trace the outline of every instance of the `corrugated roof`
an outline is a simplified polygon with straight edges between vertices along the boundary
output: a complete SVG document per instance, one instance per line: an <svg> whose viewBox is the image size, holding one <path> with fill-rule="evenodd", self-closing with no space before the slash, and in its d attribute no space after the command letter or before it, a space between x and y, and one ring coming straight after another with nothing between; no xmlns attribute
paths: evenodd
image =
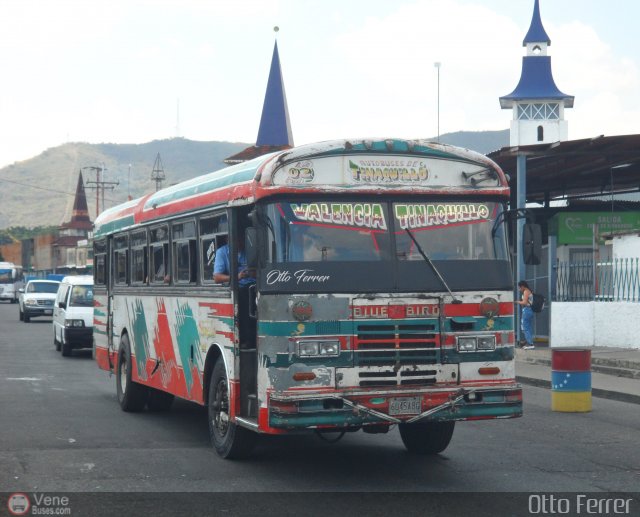
<svg viewBox="0 0 640 517"><path fill-rule="evenodd" d="M640 190L640 135L601 136L593 138L560 142L549 144L513 147L506 147L498 151L492 152L488 156L499 164L505 173L510 175L510 185L514 194L517 184L517 158L520 153L527 156L527 173L526 182L527 202L542 202L546 199L552 199L565 196L594 195L615 192L628 192Z"/></svg>

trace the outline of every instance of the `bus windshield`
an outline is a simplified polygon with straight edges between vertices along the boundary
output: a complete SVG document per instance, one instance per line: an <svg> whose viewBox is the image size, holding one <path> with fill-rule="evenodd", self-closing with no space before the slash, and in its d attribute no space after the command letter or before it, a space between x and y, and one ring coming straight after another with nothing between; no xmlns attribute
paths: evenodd
<svg viewBox="0 0 640 517"><path fill-rule="evenodd" d="M271 262L362 261L375 261L388 260L390 256L390 237L388 221L388 206L382 203L344 202L323 202L275 203L267 207L272 255Z"/></svg>
<svg viewBox="0 0 640 517"><path fill-rule="evenodd" d="M492 202L469 203L465 202L354 202L330 201L280 202L266 206L269 234L269 261L273 263L302 262L368 262L391 261L393 256L397 261L424 260L406 230L411 232L427 256L434 260L508 260L506 241L503 228L492 237L493 224L502 208L500 204Z"/></svg>
<svg viewBox="0 0 640 517"><path fill-rule="evenodd" d="M12 283L15 281L13 277L13 270L9 269L0 269L0 284L7 284Z"/></svg>

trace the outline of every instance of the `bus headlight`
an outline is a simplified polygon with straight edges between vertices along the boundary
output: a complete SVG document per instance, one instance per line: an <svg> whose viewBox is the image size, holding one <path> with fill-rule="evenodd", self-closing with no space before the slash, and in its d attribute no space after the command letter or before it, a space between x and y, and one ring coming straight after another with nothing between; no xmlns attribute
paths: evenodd
<svg viewBox="0 0 640 517"><path fill-rule="evenodd" d="M76 327L76 328L80 327L84 327L84 320L78 319L66 319L65 322L65 327Z"/></svg>
<svg viewBox="0 0 640 517"><path fill-rule="evenodd" d="M297 355L300 357L335 357L339 355L340 345L339 341L335 340L306 340L297 342Z"/></svg>
<svg viewBox="0 0 640 517"><path fill-rule="evenodd" d="M476 337L457 337L457 347L459 352L471 352L476 350Z"/></svg>
<svg viewBox="0 0 640 517"><path fill-rule="evenodd" d="M495 350L496 346L496 340L495 336L479 336L477 340L477 350Z"/></svg>

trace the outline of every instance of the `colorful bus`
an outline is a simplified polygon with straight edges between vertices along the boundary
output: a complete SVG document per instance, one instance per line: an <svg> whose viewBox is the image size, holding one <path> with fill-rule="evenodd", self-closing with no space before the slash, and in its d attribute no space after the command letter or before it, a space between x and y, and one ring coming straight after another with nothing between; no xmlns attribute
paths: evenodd
<svg viewBox="0 0 640 517"><path fill-rule="evenodd" d="M514 374L514 294L505 220L509 191L507 179L496 163L470 150L419 140L328 141L273 153L184 182L103 212L96 220L94 239L94 319L95 357L101 368L115 373L118 399L123 411L168 410L175 396L207 406L211 443L223 458L249 455L257 435L305 432L340 433L358 430L382 434L397 426L406 449L419 454L441 453L449 444L456 421L519 417L522 413L522 390ZM228 265L227 277L218 273L225 258Z"/></svg>

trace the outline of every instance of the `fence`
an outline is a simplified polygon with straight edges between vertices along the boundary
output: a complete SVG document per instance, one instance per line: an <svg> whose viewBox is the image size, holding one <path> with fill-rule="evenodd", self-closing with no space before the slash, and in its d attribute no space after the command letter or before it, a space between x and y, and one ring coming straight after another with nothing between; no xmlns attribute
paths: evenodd
<svg viewBox="0 0 640 517"><path fill-rule="evenodd" d="M554 268L556 277L556 288L552 297L553 301L600 301L604 302L617 301L640 302L640 258L617 258L598 262L592 261L566 262L558 262Z"/></svg>

